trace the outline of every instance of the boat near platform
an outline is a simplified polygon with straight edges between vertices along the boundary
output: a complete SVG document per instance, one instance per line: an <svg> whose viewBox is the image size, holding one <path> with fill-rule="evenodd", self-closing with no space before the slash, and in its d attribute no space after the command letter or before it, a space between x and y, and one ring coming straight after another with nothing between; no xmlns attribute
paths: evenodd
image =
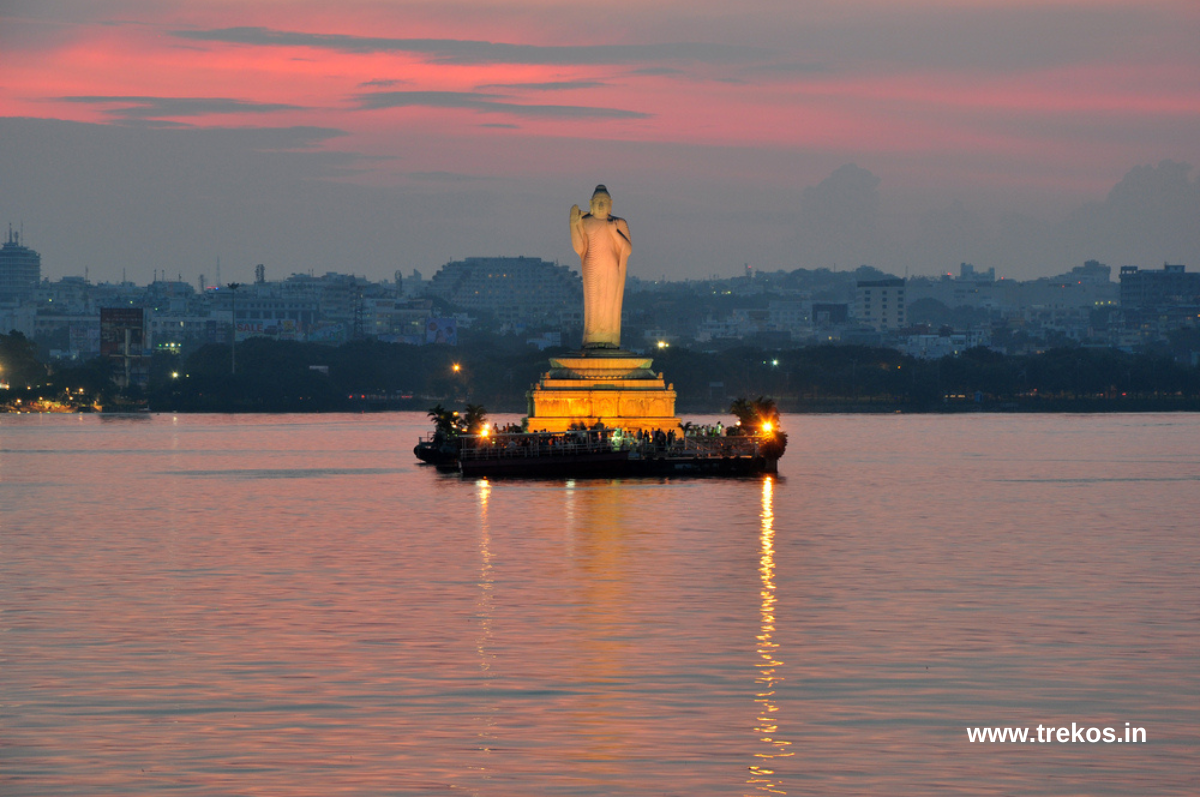
<svg viewBox="0 0 1200 797"><path fill-rule="evenodd" d="M786 444L786 437L779 432L728 436L656 434L639 437L608 429L592 429L561 432L537 432L464 434L447 441L422 440L415 450L416 456L442 470L458 472L467 477L560 478L600 477L633 477L683 475L750 475L777 472L777 464Z"/></svg>

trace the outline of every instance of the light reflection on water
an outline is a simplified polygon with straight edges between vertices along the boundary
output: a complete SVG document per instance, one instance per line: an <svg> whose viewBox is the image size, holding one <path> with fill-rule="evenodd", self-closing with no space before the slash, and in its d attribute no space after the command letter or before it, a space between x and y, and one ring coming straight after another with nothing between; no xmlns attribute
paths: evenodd
<svg viewBox="0 0 1200 797"><path fill-rule="evenodd" d="M425 417L412 415L0 419L0 794L8 795L128 795L178 791L198 795L559 794L1192 794L1198 779L1200 553L1194 520L1200 513L1200 419L1192 416L803 417L788 419L791 446L779 477L721 480L463 481L417 465L409 452ZM1069 722L1148 728L1149 745L969 746L964 726Z"/></svg>
<svg viewBox="0 0 1200 797"><path fill-rule="evenodd" d="M491 677L492 662L494 655L491 651L494 591L488 510L491 486L485 477L477 482L479 509L479 543L480 565L478 582L479 588L476 617L479 627L476 644L478 654L481 683L486 685ZM479 719L478 747L480 762L471 766L477 770L481 780L489 780L491 774L488 760L496 743L495 731L497 707L493 703L483 702L481 706L482 713Z"/></svg>
<svg viewBox="0 0 1200 797"><path fill-rule="evenodd" d="M763 750L755 754L760 761L750 766L750 776L747 782L759 791L775 794L786 794L782 778L776 769L781 762L776 760L794 756L790 748L792 743L784 739L780 727L779 705L775 699L777 687L784 679L778 670L785 665L779 658L779 645L774 641L776 598L774 537L774 479L769 476L762 478L761 551L759 570L761 580L761 626L756 650L759 656L756 701L758 708L757 724L755 730L764 746Z"/></svg>

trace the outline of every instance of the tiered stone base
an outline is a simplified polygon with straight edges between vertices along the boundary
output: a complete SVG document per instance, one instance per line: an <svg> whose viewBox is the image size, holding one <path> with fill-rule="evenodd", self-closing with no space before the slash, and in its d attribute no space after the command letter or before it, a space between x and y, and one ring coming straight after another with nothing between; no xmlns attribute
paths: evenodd
<svg viewBox="0 0 1200 797"><path fill-rule="evenodd" d="M651 371L652 360L618 349L585 350L570 356L550 359L551 368L527 394L529 415L527 428L531 431L565 431L580 424L590 427L599 422L610 428L666 432L679 429L681 419L674 417L675 393L672 385L666 385L662 376Z"/></svg>

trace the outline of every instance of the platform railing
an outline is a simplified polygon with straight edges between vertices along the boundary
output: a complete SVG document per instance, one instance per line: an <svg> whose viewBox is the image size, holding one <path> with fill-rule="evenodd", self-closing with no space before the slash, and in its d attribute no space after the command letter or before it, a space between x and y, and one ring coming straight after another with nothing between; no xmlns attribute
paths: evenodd
<svg viewBox="0 0 1200 797"><path fill-rule="evenodd" d="M655 457L708 458L757 456L761 441L758 437L744 436L678 436L668 442L656 442L651 438L640 439L626 434L619 437L591 430L553 433L504 433L484 435L460 435L460 459L508 459L571 456L619 451L628 451L632 457L643 458Z"/></svg>

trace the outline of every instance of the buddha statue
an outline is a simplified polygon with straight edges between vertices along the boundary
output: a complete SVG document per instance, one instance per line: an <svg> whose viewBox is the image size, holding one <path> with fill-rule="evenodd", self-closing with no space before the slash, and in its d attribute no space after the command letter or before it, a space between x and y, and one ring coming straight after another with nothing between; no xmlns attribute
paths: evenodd
<svg viewBox="0 0 1200 797"><path fill-rule="evenodd" d="M631 249L630 231L625 220L611 215L612 199L604 185L597 185L590 201L590 212L582 213L578 205L573 205L570 212L570 224L572 244L581 261L584 298L584 320L583 349L620 349L621 314L627 262Z"/></svg>

